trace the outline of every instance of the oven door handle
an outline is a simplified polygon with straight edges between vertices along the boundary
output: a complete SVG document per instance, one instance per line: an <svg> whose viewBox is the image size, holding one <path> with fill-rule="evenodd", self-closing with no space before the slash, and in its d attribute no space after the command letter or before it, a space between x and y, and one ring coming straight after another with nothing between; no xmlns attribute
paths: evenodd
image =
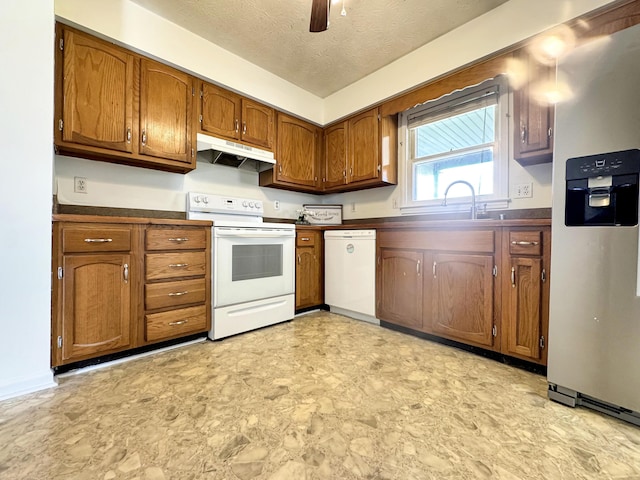
<svg viewBox="0 0 640 480"><path fill-rule="evenodd" d="M248 231L241 229L226 230L221 228L214 229L214 237L228 237L251 238L282 238L295 237L295 231L287 231L279 230L273 231L267 230L255 231Z"/></svg>

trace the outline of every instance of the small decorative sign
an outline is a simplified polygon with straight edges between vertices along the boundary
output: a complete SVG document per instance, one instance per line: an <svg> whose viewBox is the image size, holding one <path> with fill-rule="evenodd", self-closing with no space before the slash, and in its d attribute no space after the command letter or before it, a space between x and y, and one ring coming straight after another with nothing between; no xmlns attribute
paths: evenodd
<svg viewBox="0 0 640 480"><path fill-rule="evenodd" d="M342 224L342 205L303 204L303 208L308 211L305 215L305 219L312 225L338 225Z"/></svg>

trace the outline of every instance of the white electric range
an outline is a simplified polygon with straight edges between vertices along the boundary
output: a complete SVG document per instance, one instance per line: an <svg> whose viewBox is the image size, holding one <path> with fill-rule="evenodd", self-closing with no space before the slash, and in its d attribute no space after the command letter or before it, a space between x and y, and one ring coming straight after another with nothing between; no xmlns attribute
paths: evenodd
<svg viewBox="0 0 640 480"><path fill-rule="evenodd" d="M208 337L215 340L292 319L295 313L295 225L284 223L267 223L263 221L264 207L260 200L190 192L187 195L187 219L213 220L212 243L212 326Z"/></svg>

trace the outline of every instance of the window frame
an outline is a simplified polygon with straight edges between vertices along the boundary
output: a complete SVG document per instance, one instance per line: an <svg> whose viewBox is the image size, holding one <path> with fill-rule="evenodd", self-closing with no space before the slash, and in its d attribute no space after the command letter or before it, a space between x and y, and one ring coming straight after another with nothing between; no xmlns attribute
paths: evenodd
<svg viewBox="0 0 640 480"><path fill-rule="evenodd" d="M413 158L411 150L413 146L410 137L410 128L423 119L435 120L453 116L464 110L464 105L475 101L483 96L483 92L496 90L496 105L495 146L493 154L494 168L494 192L489 195L476 195L476 203L478 207L486 205L486 210L507 208L509 201L508 197L510 136L510 95L506 75L500 75L473 86L470 86L416 106L399 114L398 153L400 172L402 200L400 206L401 214L438 213L461 212L470 210L471 194L467 196L448 198L446 207L442 205L442 198L426 200L413 200L414 182L414 165L424 161L424 157L420 157L420 162Z"/></svg>

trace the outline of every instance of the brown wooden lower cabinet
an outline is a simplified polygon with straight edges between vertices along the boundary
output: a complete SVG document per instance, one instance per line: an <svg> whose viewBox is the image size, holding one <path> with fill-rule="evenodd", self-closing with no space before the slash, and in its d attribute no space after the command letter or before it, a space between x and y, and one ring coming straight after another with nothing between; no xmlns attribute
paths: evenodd
<svg viewBox="0 0 640 480"><path fill-rule="evenodd" d="M132 346L130 303L132 289L128 276L128 271L131 260L130 254L110 253L106 254L66 255L62 261L64 276L62 299L63 316L62 321L62 335L63 341L61 354L62 361L86 358Z"/></svg>
<svg viewBox="0 0 640 480"><path fill-rule="evenodd" d="M551 235L550 228L547 224L520 226L468 227L457 230L437 228L378 230L377 303L377 317L383 321L540 364L546 365L546 348L548 325L548 306L550 249Z"/></svg>
<svg viewBox="0 0 640 480"><path fill-rule="evenodd" d="M421 330L423 326L423 281L422 277L423 261L423 253L418 251L381 248L379 252L377 298L378 317L409 328Z"/></svg>
<svg viewBox="0 0 640 480"><path fill-rule="evenodd" d="M312 307L324 304L324 277L323 232L319 230L304 229L296 232L296 309L300 309Z"/></svg>
<svg viewBox="0 0 640 480"><path fill-rule="evenodd" d="M210 228L207 222L163 221L144 219L131 219L69 215L55 215L53 227L52 282L52 322L51 365L55 367L119 352L155 342L206 331L210 328Z"/></svg>
<svg viewBox="0 0 640 480"><path fill-rule="evenodd" d="M494 259L493 255L452 254L438 253L433 256L432 273L433 277L431 321L433 332L465 342L490 347L494 345L493 327L494 323L493 309L494 301L494 279L493 275Z"/></svg>
<svg viewBox="0 0 640 480"><path fill-rule="evenodd" d="M549 227L533 229L513 228L503 231L503 273L502 277L503 307L503 352L509 355L542 364L546 364L547 356L547 341L549 305L549 276L551 233Z"/></svg>

